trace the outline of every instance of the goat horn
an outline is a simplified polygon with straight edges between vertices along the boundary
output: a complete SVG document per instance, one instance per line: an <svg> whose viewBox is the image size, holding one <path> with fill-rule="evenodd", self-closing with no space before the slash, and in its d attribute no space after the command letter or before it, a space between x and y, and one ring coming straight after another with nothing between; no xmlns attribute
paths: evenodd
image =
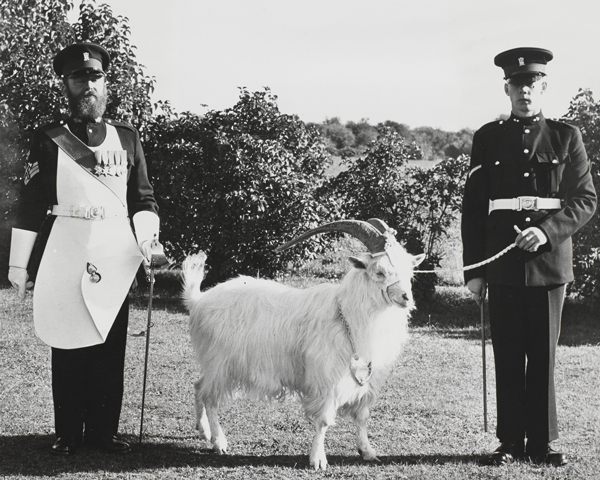
<svg viewBox="0 0 600 480"><path fill-rule="evenodd" d="M372 218L367 220L367 222L375 227L383 234L390 230L390 227L383 221L377 218Z"/></svg>
<svg viewBox="0 0 600 480"><path fill-rule="evenodd" d="M341 220L314 228L302 234L290 241L276 248L275 251L280 252L316 234L320 233L333 231L347 233L353 236L362 242L367 247L371 254L385 252L386 238L373 224L367 222L356 220Z"/></svg>

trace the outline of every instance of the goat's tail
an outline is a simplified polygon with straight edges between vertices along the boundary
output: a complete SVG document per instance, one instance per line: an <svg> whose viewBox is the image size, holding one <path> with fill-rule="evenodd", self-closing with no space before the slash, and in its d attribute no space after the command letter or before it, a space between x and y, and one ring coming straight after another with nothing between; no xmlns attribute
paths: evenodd
<svg viewBox="0 0 600 480"><path fill-rule="evenodd" d="M201 251L198 253L187 257L182 264L183 287L182 296L185 303L189 310L196 300L198 300L201 294L200 288L205 274L205 268L206 254Z"/></svg>

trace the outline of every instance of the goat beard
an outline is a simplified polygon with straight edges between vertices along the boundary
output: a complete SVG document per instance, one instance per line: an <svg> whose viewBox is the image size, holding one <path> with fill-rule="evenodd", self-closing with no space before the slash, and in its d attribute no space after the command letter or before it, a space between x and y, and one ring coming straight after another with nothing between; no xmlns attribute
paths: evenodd
<svg viewBox="0 0 600 480"><path fill-rule="evenodd" d="M87 90L78 95L73 94L68 88L66 92L69 108L73 116L85 121L94 121L102 117L106 110L107 98L108 96L105 88L103 92L98 92L92 89Z"/></svg>

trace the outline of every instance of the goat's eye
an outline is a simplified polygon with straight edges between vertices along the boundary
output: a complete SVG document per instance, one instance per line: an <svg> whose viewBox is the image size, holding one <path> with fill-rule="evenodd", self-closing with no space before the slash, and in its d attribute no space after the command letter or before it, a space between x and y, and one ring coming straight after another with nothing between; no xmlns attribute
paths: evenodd
<svg viewBox="0 0 600 480"><path fill-rule="evenodd" d="M381 278L385 278L385 276L386 276L384 272L380 271L378 271L377 273L376 271L376 276L381 279Z"/></svg>

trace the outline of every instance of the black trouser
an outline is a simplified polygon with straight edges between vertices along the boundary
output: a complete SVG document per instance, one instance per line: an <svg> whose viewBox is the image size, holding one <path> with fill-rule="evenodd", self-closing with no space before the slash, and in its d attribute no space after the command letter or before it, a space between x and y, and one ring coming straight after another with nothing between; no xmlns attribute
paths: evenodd
<svg viewBox="0 0 600 480"><path fill-rule="evenodd" d="M52 386L54 403L56 436L71 438L77 442L81 441L85 424L85 435L89 437L114 436L117 432L122 403L125 353L128 322L128 300L126 299L119 312L105 342L94 346L70 350L52 348Z"/></svg>
<svg viewBox="0 0 600 480"><path fill-rule="evenodd" d="M558 438L558 432L554 377L556 347L560 333L561 317L566 285L546 287L513 287L498 285L489 285L489 310L496 372L497 414L497 436L501 442L522 442L524 438L537 444L547 443Z"/></svg>

